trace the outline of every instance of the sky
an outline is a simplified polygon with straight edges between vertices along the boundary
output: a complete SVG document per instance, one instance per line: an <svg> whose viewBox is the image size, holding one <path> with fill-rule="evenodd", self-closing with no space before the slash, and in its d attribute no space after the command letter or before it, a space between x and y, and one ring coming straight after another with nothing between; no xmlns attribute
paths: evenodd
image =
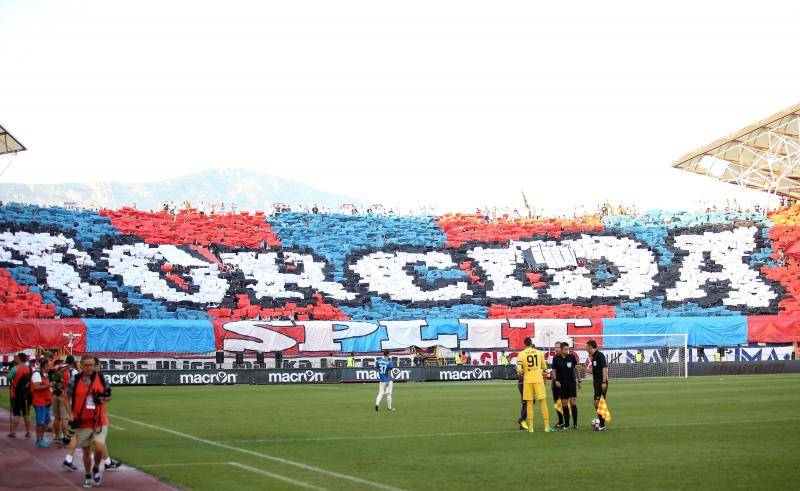
<svg viewBox="0 0 800 491"><path fill-rule="evenodd" d="M738 188L671 168L671 163L683 154L798 102L800 95L800 64L796 61L799 2L596 2L571 2L411 0L400 2L329 0L266 1L144 0L133 2L0 0L0 123L30 149L14 156L1 182L151 181L211 168L249 168L364 200L409 207L424 203L455 211L482 206L520 206L523 190L535 208L552 212L609 200L633 204L640 208L694 208L701 199L763 200L762 193L742 193Z"/></svg>

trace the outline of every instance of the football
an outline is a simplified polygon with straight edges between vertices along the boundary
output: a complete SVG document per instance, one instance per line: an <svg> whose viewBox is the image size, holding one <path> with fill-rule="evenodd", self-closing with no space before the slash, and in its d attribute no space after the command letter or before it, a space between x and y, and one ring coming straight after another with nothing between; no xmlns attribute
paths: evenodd
<svg viewBox="0 0 800 491"><path fill-rule="evenodd" d="M600 423L599 419L596 418L591 421L591 426L593 430L595 430L600 427Z"/></svg>

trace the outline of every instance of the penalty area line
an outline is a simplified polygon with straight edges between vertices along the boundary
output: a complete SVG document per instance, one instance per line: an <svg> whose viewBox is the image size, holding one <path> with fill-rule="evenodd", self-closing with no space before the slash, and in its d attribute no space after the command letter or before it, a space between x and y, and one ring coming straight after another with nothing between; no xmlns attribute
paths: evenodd
<svg viewBox="0 0 800 491"><path fill-rule="evenodd" d="M350 475L328 470L288 459L233 446L218 442L218 441L209 440L178 431L144 422L112 414L112 417L148 428L167 433L187 439L224 449L295 467L305 470L375 488L390 491L398 491L401 489L387 485Z"/></svg>

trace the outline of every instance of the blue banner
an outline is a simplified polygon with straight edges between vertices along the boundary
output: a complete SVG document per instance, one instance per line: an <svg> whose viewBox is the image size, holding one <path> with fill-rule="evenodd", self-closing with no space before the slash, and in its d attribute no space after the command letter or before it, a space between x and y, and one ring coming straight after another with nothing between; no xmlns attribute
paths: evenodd
<svg viewBox="0 0 800 491"><path fill-rule="evenodd" d="M688 334L688 344L694 346L731 346L748 343L747 320L744 316L726 316L722 317L670 317L648 318L611 318L603 320L604 336L613 336L604 338L604 346L607 348L664 346L675 342L674 338L667 335L682 334ZM643 338L642 334L663 336L658 338L651 337ZM638 336L621 336L617 337L612 335L640 335Z"/></svg>
<svg viewBox="0 0 800 491"><path fill-rule="evenodd" d="M140 320L134 321L123 319L84 319L87 329L87 352L162 352L187 353L207 353L215 350L214 328L211 322L202 320Z"/></svg>

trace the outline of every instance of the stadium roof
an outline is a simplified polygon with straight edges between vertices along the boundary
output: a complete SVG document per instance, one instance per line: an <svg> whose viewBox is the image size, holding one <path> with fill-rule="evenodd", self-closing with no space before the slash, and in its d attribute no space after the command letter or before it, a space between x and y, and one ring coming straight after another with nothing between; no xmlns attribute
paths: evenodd
<svg viewBox="0 0 800 491"><path fill-rule="evenodd" d="M10 153L14 153L26 150L26 148L17 140L0 125L0 155Z"/></svg>
<svg viewBox="0 0 800 491"><path fill-rule="evenodd" d="M712 177L722 181L793 198L800 199L800 103L751 125L737 132L717 140L683 156L673 163L673 167Z"/></svg>

